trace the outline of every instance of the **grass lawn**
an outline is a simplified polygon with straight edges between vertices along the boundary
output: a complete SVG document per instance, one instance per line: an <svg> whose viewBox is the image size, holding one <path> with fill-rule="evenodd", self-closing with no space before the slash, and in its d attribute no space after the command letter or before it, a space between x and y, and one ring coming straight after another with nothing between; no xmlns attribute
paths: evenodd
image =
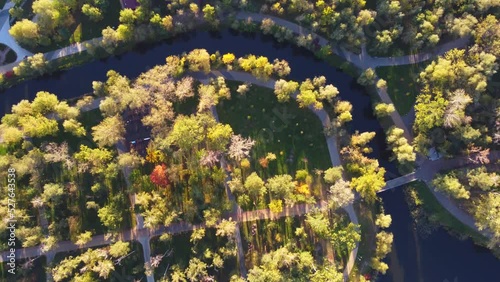
<svg viewBox="0 0 500 282"><path fill-rule="evenodd" d="M132 241L129 246L130 250L130 255L122 259L121 263L114 265L115 269L110 275L107 279L103 279L96 274L93 278L100 278L98 281L145 281L146 277L144 273L144 263L142 246L139 243ZM80 249L74 251L62 253L57 253L54 258L53 262L53 266L57 265L62 260L71 256L75 257L80 255L89 249ZM105 248L110 245L106 245L108 246L104 246L93 248L91 249L101 248ZM35 280L38 281L46 281L44 280ZM84 265L80 264L82 266Z"/></svg>
<svg viewBox="0 0 500 282"><path fill-rule="evenodd" d="M444 208L442 206L434 196L425 183L420 181L410 184L408 189L414 189L416 192L421 203L420 203L428 215L430 220L443 226L450 231L455 232L461 235L465 235L472 238L476 243L483 245L487 244L488 240L483 236L474 230L469 227L465 225L457 219Z"/></svg>
<svg viewBox="0 0 500 282"><path fill-rule="evenodd" d="M259 158L265 157L268 152L272 152L277 156L277 160L270 163L269 167L271 175L288 173L294 175L295 170L304 169L313 170L314 168L325 169L331 165L321 122L310 109L300 109L294 100L284 104L279 103L271 89L254 86L244 96L235 92L236 87L241 83L233 82L227 82L233 93L231 100L221 101L216 108L221 122L230 124L236 134L240 134L245 137L250 137L257 142L251 151L251 158L256 170L260 167L258 163Z"/></svg>
<svg viewBox="0 0 500 282"><path fill-rule="evenodd" d="M361 274L370 269L367 267L364 266L369 266L370 260L374 255L376 243L376 236L375 238L377 232L375 224L374 219L377 213L375 205L369 205L358 201L354 203L354 208L357 215L361 230L361 240L359 243L359 247L357 257L358 262L355 264L359 266Z"/></svg>
<svg viewBox="0 0 500 282"><path fill-rule="evenodd" d="M8 272L10 268L6 262L0 263L0 270L1 274L0 277L0 281L12 281L23 282L42 281L46 280L45 266L46 268L46 260L45 256L41 256L32 261L32 266L23 270L22 266L28 261L26 259L18 260L16 262L16 269L14 275Z"/></svg>
<svg viewBox="0 0 500 282"><path fill-rule="evenodd" d="M387 81L388 93L397 111L403 116L409 113L415 103L417 94L419 93L417 86L416 80L422 68L428 64L428 62L419 63L419 64L395 66L379 67L375 69L378 77Z"/></svg>
<svg viewBox="0 0 500 282"><path fill-rule="evenodd" d="M12 63L17 59L17 56L15 52L11 49L10 49L5 56L4 61L2 62L0 62L1 65L4 65ZM4 44L0 43L0 51L2 51L2 52L8 48L8 46Z"/></svg>

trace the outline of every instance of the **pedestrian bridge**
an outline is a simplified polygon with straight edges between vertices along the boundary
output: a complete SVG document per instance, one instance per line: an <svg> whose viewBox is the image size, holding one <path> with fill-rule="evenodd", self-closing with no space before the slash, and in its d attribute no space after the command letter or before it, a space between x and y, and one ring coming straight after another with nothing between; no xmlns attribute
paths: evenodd
<svg viewBox="0 0 500 282"><path fill-rule="evenodd" d="M412 172L414 173L407 174L403 176L393 179L390 180L386 182L386 186L379 191L378 192L378 193L393 189L412 182L418 180L417 175L416 177L416 172Z"/></svg>

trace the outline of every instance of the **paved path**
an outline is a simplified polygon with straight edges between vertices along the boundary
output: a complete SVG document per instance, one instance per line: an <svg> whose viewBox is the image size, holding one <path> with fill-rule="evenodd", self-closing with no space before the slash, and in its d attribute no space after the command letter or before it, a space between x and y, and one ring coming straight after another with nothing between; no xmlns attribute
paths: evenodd
<svg viewBox="0 0 500 282"><path fill-rule="evenodd" d="M466 47L469 41L468 36L463 38L459 38L447 43L437 46L434 51L429 53L415 54L405 56L393 57L372 57L365 51L360 54L356 54L342 48L334 48L334 52L361 69L374 68L382 66L389 66L413 64L429 60L437 56L442 55L448 51L455 48L462 48ZM328 45L329 41L323 37L315 34L308 29L294 23L274 16L257 13L245 12L239 12L235 15L237 19L244 20L250 19L259 22L266 18L271 19L278 25L286 27L296 33L303 34L310 34L319 39L319 44L322 46Z"/></svg>
<svg viewBox="0 0 500 282"><path fill-rule="evenodd" d="M30 56L34 54L25 49L21 47L9 33L10 26L9 17L9 9L7 9L15 4L9 1L4 8L0 13L0 26L1 24L0 33L0 42L6 45L12 49L16 53L17 57L16 62L6 65L0 67L0 70L5 67L7 69L11 70L15 66L21 61L23 60L25 56Z"/></svg>
<svg viewBox="0 0 500 282"><path fill-rule="evenodd" d="M213 71L207 75L203 73L193 73L192 76L196 79L203 83L207 83L210 78L221 76L228 80L244 82L263 87L274 89L275 80L270 79L266 81L259 80L249 73L234 71ZM331 162L333 166L342 166L337 143L335 136L325 136ZM358 243L350 254L349 259L344 270L344 280L347 281L349 275L354 265L358 250ZM320 120L324 128L327 128L332 124L328 115L323 109L319 110L315 109L311 105L309 108ZM358 224L357 216L352 205L350 205L344 208L353 224ZM215 115L218 119L215 109L211 110L216 113ZM296 94L292 96L296 99Z"/></svg>
<svg viewBox="0 0 500 282"><path fill-rule="evenodd" d="M143 253L143 258L146 265L151 265L150 237L149 232L143 232L137 237L137 241L142 245ZM131 186L130 181L130 167L122 168L122 172L126 182L127 187L130 189ZM135 213L136 223L136 230L144 230L143 222L144 222L142 215ZM118 142L116 146L118 154L122 154L128 151L124 139L123 141ZM147 282L155 282L153 273L150 273L150 275L147 275ZM95 103L95 99L92 104L87 107L92 110L92 107L98 107L100 103ZM131 198L130 196L132 208L135 204L135 195Z"/></svg>

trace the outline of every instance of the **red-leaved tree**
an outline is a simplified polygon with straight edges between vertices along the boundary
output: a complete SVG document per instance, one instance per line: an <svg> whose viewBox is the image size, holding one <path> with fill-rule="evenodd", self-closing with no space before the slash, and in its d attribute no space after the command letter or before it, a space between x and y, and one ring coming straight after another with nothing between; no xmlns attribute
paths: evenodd
<svg viewBox="0 0 500 282"><path fill-rule="evenodd" d="M167 175L167 168L165 164L161 164L156 166L150 175L150 179L154 184L159 186L162 187L166 187L169 183L169 181Z"/></svg>

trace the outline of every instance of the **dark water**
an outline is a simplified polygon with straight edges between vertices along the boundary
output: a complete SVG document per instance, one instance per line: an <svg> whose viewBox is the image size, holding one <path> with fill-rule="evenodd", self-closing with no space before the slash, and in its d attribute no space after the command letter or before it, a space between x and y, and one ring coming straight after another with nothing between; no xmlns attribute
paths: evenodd
<svg viewBox="0 0 500 282"><path fill-rule="evenodd" d="M47 91L58 95L61 99L75 97L92 91L91 82L97 80L104 81L106 72L111 69L132 78L155 65L165 63L165 56L177 54L197 48L205 48L211 53L218 51L222 53L232 52L237 56L251 54L267 56L271 60L278 58L287 60L292 68L290 79L299 81L316 76L323 75L339 89L342 99L350 101L353 105L353 120L351 124L351 131L374 131L378 134L372 145L375 149L371 157L378 158L381 164L390 172L395 172L394 166L387 161L388 154L385 149L385 137L382 129L372 113L369 96L365 92L351 77L319 60L315 60L307 51L286 45L280 45L268 38L244 36L225 31L216 35L205 33L193 33L171 42L145 47L137 51L101 61L97 61L65 71L53 76L26 82L10 89L0 94L1 107L0 116L10 111L11 106L23 99L33 99L37 91ZM386 211L394 217L391 229L395 237L395 250L398 266L390 265L394 267L380 281L443 281L447 280L454 281L500 281L500 278L491 280L486 278L500 277L500 263L490 253L478 251L469 241L462 242L452 237L443 231L436 232L428 239L416 241L411 226L411 220L402 192L399 190L395 192L385 192L382 196L384 200ZM403 276L393 276L392 273L401 274Z"/></svg>
<svg viewBox="0 0 500 282"><path fill-rule="evenodd" d="M395 189L381 194L386 212L392 215L392 225L388 230L394 234L393 252L388 255L387 262L389 266L389 272L377 281L383 282L398 281L419 282L423 281L442 282L446 281L453 282L500 281L500 261L496 258L485 248L477 246L470 239L463 241L451 236L441 227L426 238L421 238L414 229L410 212L406 204L403 189Z"/></svg>

